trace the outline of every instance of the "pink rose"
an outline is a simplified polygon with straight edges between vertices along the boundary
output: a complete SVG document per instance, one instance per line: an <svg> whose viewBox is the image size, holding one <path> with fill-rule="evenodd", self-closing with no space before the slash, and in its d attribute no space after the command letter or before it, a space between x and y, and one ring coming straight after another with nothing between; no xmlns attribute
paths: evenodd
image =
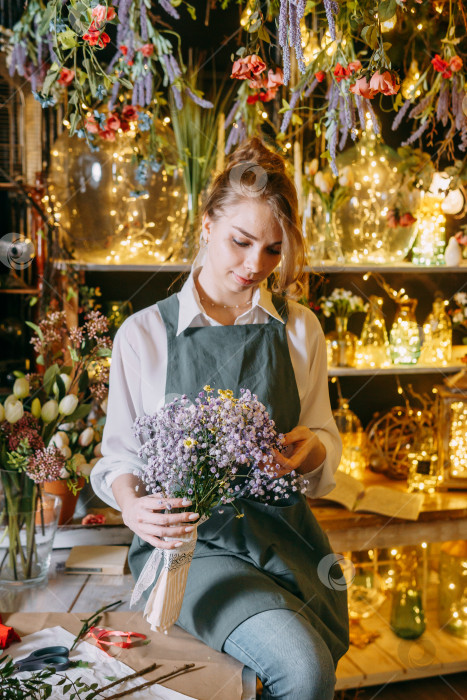
<svg viewBox="0 0 467 700"><path fill-rule="evenodd" d="M85 119L85 129L90 133L98 133L99 129L99 127L93 115L90 116Z"/></svg>
<svg viewBox="0 0 467 700"><path fill-rule="evenodd" d="M361 77L363 78L358 79L355 84L350 86L350 90L353 94L361 96L365 98L372 99L376 93L376 91L370 87L370 85L365 77Z"/></svg>
<svg viewBox="0 0 467 700"><path fill-rule="evenodd" d="M266 65L258 55L253 54L251 55L237 60L233 63L231 78L242 79L240 80L248 79L252 79L266 69Z"/></svg>
<svg viewBox="0 0 467 700"><path fill-rule="evenodd" d="M361 62L358 60L349 63L347 67L351 74L355 73L361 70L362 66Z"/></svg>
<svg viewBox="0 0 467 700"><path fill-rule="evenodd" d="M62 86L67 87L73 82L75 76L75 72L72 70L64 67L61 71L60 76L58 80L58 84Z"/></svg>
<svg viewBox="0 0 467 700"><path fill-rule="evenodd" d="M125 120L130 121L134 121L138 119L138 112L134 106L132 105L126 105L122 110L122 116Z"/></svg>
<svg viewBox="0 0 467 700"><path fill-rule="evenodd" d="M111 7L107 8L103 5L98 4L92 9L91 16L98 22L102 22L106 20L111 20L115 18L116 14L115 9Z"/></svg>
<svg viewBox="0 0 467 700"><path fill-rule="evenodd" d="M97 514L89 514L85 516L82 520L82 525L102 525L106 523L106 518L104 514L99 513Z"/></svg>
<svg viewBox="0 0 467 700"><path fill-rule="evenodd" d="M277 68L275 72L270 69L268 71L268 75L266 87L269 89L272 88L277 88L283 84L283 72L281 68Z"/></svg>
<svg viewBox="0 0 467 700"><path fill-rule="evenodd" d="M130 130L130 126L129 122L123 119L121 119L120 128L124 133L128 132Z"/></svg>
<svg viewBox="0 0 467 700"><path fill-rule="evenodd" d="M400 88L400 86L396 81L392 74L388 71L386 71L381 75L377 70L373 75L370 80L370 89L373 89L375 93L379 92L385 95L393 95L397 93Z"/></svg>
<svg viewBox="0 0 467 700"><path fill-rule="evenodd" d="M457 55L455 55L450 59L449 63L449 67L453 72L457 72L461 70L463 66L463 61L461 57Z"/></svg>
<svg viewBox="0 0 467 700"><path fill-rule="evenodd" d="M153 45L148 43L149 44L145 44L137 50L141 51L142 55L146 57L150 57L153 53L154 51L154 47Z"/></svg>
<svg viewBox="0 0 467 700"><path fill-rule="evenodd" d="M115 131L116 131L120 128L121 124L119 117L115 114L111 113L107 118L106 127L107 129L111 129Z"/></svg>
<svg viewBox="0 0 467 700"><path fill-rule="evenodd" d="M258 90L264 87L265 88L266 87L264 78L261 75L260 77L249 81L248 86L252 89L256 89Z"/></svg>

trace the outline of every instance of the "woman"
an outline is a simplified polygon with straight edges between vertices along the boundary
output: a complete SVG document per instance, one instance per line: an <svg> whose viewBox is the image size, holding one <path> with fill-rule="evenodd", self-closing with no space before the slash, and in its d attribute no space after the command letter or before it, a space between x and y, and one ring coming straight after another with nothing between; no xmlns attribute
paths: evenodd
<svg viewBox="0 0 467 700"><path fill-rule="evenodd" d="M164 401L182 393L194 398L204 385L232 390L237 396L241 387L248 388L266 405L279 430L286 434L287 456L276 454L283 475L294 469L307 476L309 493L315 497L328 493L334 485L333 475L340 459L341 443L331 412L327 384L325 341L318 321L309 309L267 291L266 280L281 263L274 287L281 293L293 287L300 273L304 257L295 187L286 173L284 159L268 150L258 138L252 138L236 151L226 170L215 179L202 214L202 249L181 292L130 317L120 329L115 340L111 370L109 404L103 443L103 458L92 472L92 486L103 499L121 510L124 522L135 534L128 561L136 579L154 547L171 548L182 545L178 540L164 541L164 536L179 537L192 530L198 514L181 511L182 499L162 499L137 490L139 480L133 472L141 467L131 427L137 416L153 413ZM263 682L263 698L283 698L289 700L329 700L333 697L336 663L348 648L348 618L345 586L331 586L329 572L334 560L328 541L301 494L272 507L253 499L238 499L237 506L245 517L237 519L231 505L215 511L209 520L199 526L197 543L178 624L217 650L222 650L254 669ZM169 502L173 510L169 515L163 512Z"/></svg>

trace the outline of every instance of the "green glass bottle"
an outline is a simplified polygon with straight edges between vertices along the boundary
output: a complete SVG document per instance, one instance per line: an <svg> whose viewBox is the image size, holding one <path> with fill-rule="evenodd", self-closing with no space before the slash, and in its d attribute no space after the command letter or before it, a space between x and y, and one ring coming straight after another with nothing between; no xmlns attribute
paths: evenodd
<svg viewBox="0 0 467 700"><path fill-rule="evenodd" d="M391 617L391 628L396 635L404 639L416 639L422 635L426 627L422 599L421 587L417 579L417 559L415 551L403 554L400 560L398 574L392 600Z"/></svg>

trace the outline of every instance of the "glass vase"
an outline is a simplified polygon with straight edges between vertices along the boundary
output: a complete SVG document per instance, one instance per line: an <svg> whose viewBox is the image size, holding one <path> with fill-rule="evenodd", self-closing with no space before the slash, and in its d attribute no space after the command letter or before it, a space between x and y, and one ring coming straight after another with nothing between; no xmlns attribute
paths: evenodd
<svg viewBox="0 0 467 700"><path fill-rule="evenodd" d="M349 408L348 400L344 398L339 398L339 408L332 412L343 444L343 450L341 460L339 466L339 470L358 479L363 478L363 474L366 466L365 447L365 434L358 416Z"/></svg>
<svg viewBox="0 0 467 700"><path fill-rule="evenodd" d="M444 543L441 548L439 563L438 613L440 626L444 631L467 640L467 542L462 540Z"/></svg>
<svg viewBox="0 0 467 700"><path fill-rule="evenodd" d="M394 365L412 365L417 363L420 353L420 339L419 330L415 316L415 310L417 303L417 299L407 299L399 302L396 314L389 336L391 360Z"/></svg>
<svg viewBox="0 0 467 700"><path fill-rule="evenodd" d="M36 484L23 473L11 470L0 470L0 588L20 588L38 585L44 582L47 578L51 558L51 554L62 501L59 497L41 493Z"/></svg>
<svg viewBox="0 0 467 700"><path fill-rule="evenodd" d="M410 450L407 455L409 464L407 483L409 492L434 493L442 478L438 456L437 436L432 430L421 428L415 436Z"/></svg>
<svg viewBox="0 0 467 700"><path fill-rule="evenodd" d="M432 311L423 324L423 333L424 339L420 357L420 361L422 364L447 366L451 361L452 357L452 322L445 310L445 301L441 298L436 298L433 303Z"/></svg>
<svg viewBox="0 0 467 700"><path fill-rule="evenodd" d="M417 236L412 251L412 263L420 265L426 265L433 266L445 264L444 251L446 245L445 236L445 226L446 220L441 208L444 197L425 194L416 213L416 223L415 232Z"/></svg>
<svg viewBox="0 0 467 700"><path fill-rule="evenodd" d="M357 336L347 330L348 317L335 316L335 330L326 335L327 359L329 366L336 367L351 367L355 366L355 358L357 343Z"/></svg>
<svg viewBox="0 0 467 700"><path fill-rule="evenodd" d="M384 315L382 310L383 298L372 295L369 300L369 308L365 318L360 338L357 345L356 362L357 367L385 367L390 366L390 350Z"/></svg>
<svg viewBox="0 0 467 700"><path fill-rule="evenodd" d="M416 639L422 635L426 627L422 598L422 588L419 574L418 559L414 550L403 554L397 565L396 579L392 597L390 624L393 631L398 637L405 639Z"/></svg>

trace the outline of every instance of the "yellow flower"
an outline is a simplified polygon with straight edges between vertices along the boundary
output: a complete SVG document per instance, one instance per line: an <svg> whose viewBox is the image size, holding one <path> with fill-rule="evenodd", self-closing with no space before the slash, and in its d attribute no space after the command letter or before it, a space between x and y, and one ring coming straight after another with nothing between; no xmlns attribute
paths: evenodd
<svg viewBox="0 0 467 700"><path fill-rule="evenodd" d="M198 444L197 441L190 438L186 438L184 441L184 445L189 448L193 447Z"/></svg>
<svg viewBox="0 0 467 700"><path fill-rule="evenodd" d="M219 389L218 392L219 395L223 398L228 399L232 399L233 397L233 391L231 390L223 390Z"/></svg>
<svg viewBox="0 0 467 700"><path fill-rule="evenodd" d="M204 391L206 392L210 392L212 391L212 387L211 389L210 385L205 385L203 388Z"/></svg>

